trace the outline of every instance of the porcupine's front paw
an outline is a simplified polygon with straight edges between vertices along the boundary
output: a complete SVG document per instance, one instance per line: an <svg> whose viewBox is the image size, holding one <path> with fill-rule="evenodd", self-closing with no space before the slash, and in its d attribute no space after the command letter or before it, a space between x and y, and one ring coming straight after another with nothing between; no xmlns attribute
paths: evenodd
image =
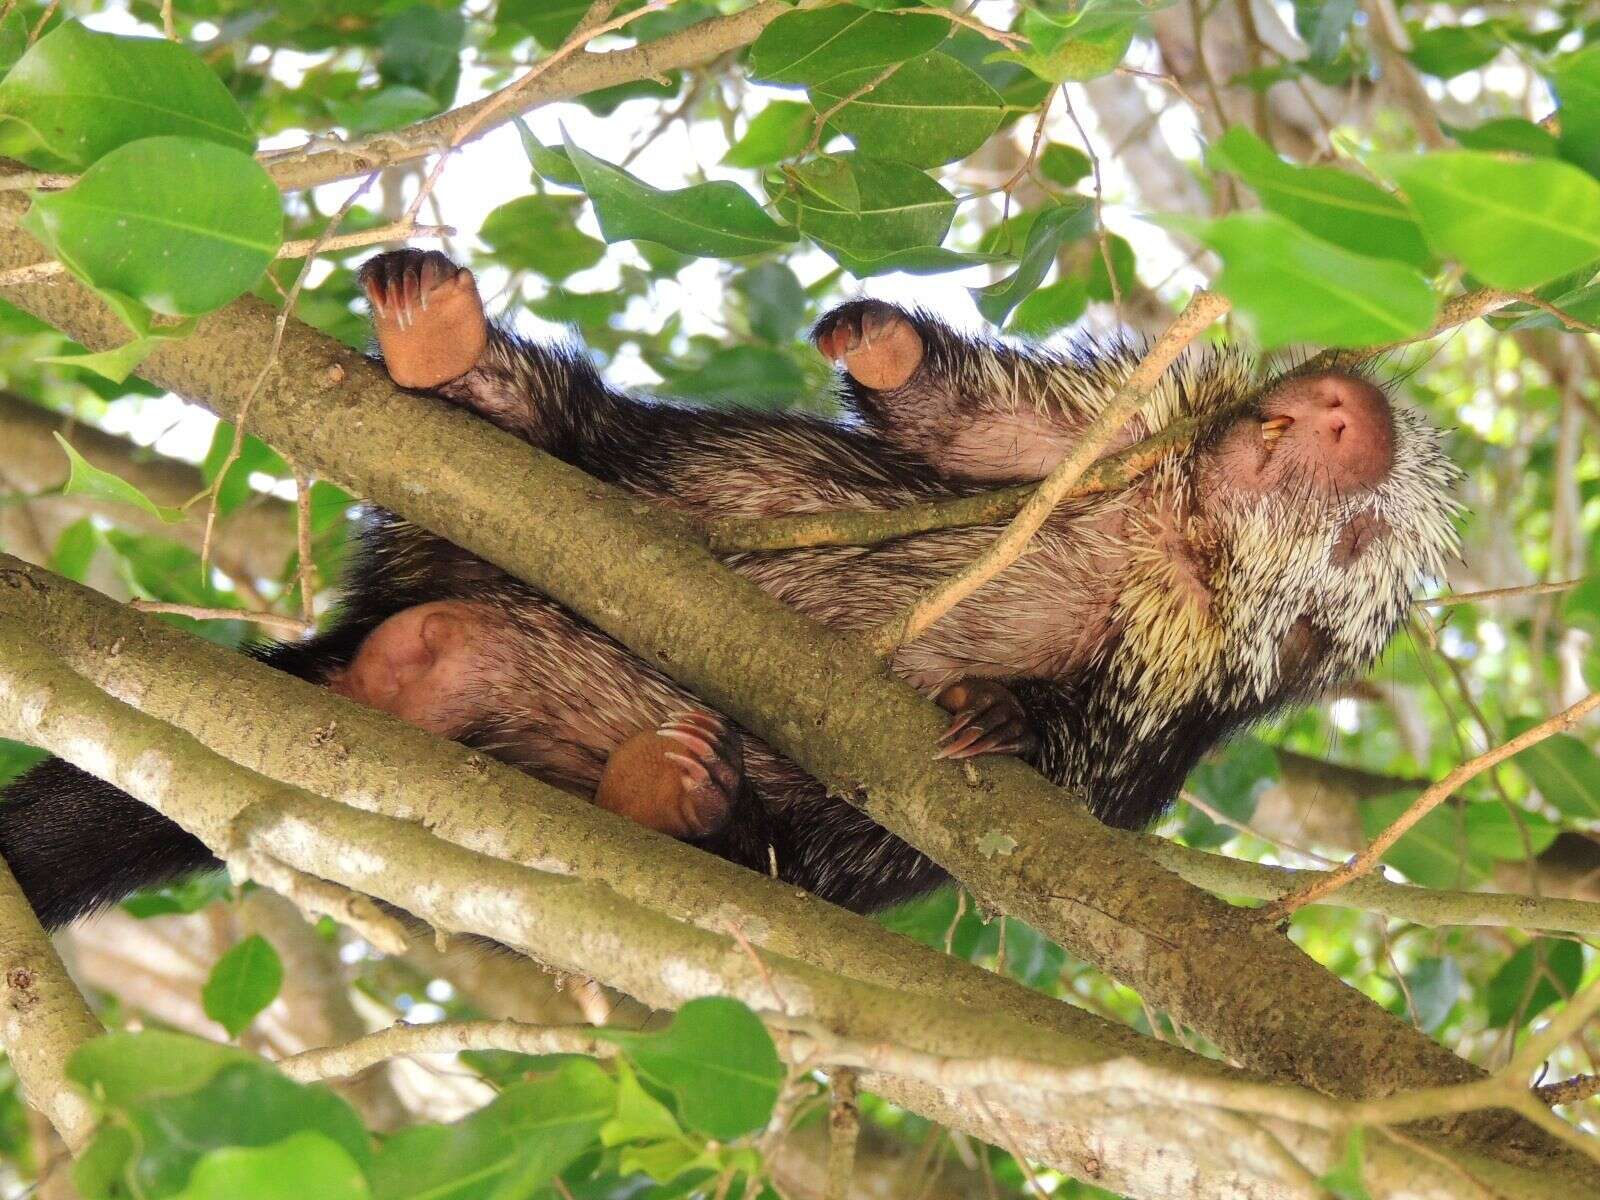
<svg viewBox="0 0 1600 1200"><path fill-rule="evenodd" d="M847 373L862 386L876 390L894 390L904 385L920 366L924 352L922 337L904 313L890 304L874 300L863 300L845 304L825 315L814 329L813 340L819 351L829 360L843 365Z"/></svg>
<svg viewBox="0 0 1600 1200"><path fill-rule="evenodd" d="M739 735L721 715L702 710L687 710L673 715L657 728L631 737L609 755L595 798L597 805L653 829L681 838L701 838L717 832L728 820L745 773Z"/></svg>
<svg viewBox="0 0 1600 1200"><path fill-rule="evenodd" d="M1035 752L1039 743L1036 730L1016 696L1003 685L991 679L975 678L959 679L942 689L934 701L954 715L941 740L937 758L962 759L987 754L1004 754L1023 757Z"/></svg>
<svg viewBox="0 0 1600 1200"><path fill-rule="evenodd" d="M432 388L461 376L473 367L486 346L488 327L473 275L440 252L408 249L381 254L363 264L359 278L372 306L375 327L387 372L399 386L411 388Z"/></svg>

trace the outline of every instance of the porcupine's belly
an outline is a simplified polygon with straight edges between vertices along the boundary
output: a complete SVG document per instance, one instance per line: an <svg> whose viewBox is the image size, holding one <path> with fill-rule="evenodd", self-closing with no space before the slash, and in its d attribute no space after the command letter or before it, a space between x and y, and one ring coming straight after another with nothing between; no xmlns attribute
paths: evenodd
<svg viewBox="0 0 1600 1200"><path fill-rule="evenodd" d="M499 699L496 716L461 739L555 787L592 799L609 755L632 735L657 727L678 710L710 707L594 627L549 600L519 601L515 613L515 688ZM740 729L744 763L757 811L736 808L727 829L707 841L707 848L735 862L852 907L873 908L936 886L945 877L928 860L882 829L844 799L830 796L822 785L755 735Z"/></svg>

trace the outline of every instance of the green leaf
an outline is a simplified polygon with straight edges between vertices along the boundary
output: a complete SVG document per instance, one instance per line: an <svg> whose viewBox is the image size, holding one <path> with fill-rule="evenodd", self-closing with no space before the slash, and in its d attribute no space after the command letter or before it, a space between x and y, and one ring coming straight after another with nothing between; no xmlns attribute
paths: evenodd
<svg viewBox="0 0 1600 1200"><path fill-rule="evenodd" d="M1554 839L1556 829L1534 813L1519 813L1516 820L1500 802L1459 802L1440 806L1427 814L1383 856L1383 861L1395 867L1418 885L1445 888L1471 887L1487 878L1494 860L1521 860L1530 849L1536 855ZM1413 790L1366 799L1361 806L1363 829L1369 838L1383 831L1409 807L1418 794Z"/></svg>
<svg viewBox="0 0 1600 1200"><path fill-rule="evenodd" d="M1088 297L1086 281L1081 277L1072 277L1039 289L1022 301L1013 312L1007 326L1008 331L1034 338L1044 338L1072 324L1082 316L1086 308Z"/></svg>
<svg viewBox="0 0 1600 1200"><path fill-rule="evenodd" d="M689 1002L680 1009L667 1029L649 1034L602 1028L596 1034L622 1046L641 1073L674 1093L682 1120L687 1126L724 1141L763 1127L770 1118L785 1073L769 1034L756 1016L742 1003L721 997L707 997Z"/></svg>
<svg viewBox="0 0 1600 1200"><path fill-rule="evenodd" d="M49 756L43 751L9 739L0 738L0 784L5 784Z"/></svg>
<svg viewBox="0 0 1600 1200"><path fill-rule="evenodd" d="M1482 23L1474 25L1439 26L1432 28L1413 27L1409 30L1413 49L1405 56L1423 72L1445 80L1483 67L1500 53L1501 43L1490 24Z"/></svg>
<svg viewBox="0 0 1600 1200"><path fill-rule="evenodd" d="M1525 1026L1548 1007L1573 995L1582 977L1584 952L1578 943L1562 939L1538 938L1523 947L1505 963L1488 983L1485 993L1488 1022L1491 1027L1503 1027L1515 1019Z"/></svg>
<svg viewBox="0 0 1600 1200"><path fill-rule="evenodd" d="M1546 77L1559 102L1560 150L1564 158L1595 176L1600 176L1600 42L1592 42L1585 48L1557 59L1550 65Z"/></svg>
<svg viewBox="0 0 1600 1200"><path fill-rule="evenodd" d="M777 100L769 103L751 119L742 137L732 145L722 159L723 166L747 168L766 166L799 155L808 143L817 115L810 104L795 101Z"/></svg>
<svg viewBox="0 0 1600 1200"><path fill-rule="evenodd" d="M484 220L479 233L496 260L513 269L533 270L554 282L599 263L605 252L605 244L578 231L575 222L582 202L578 197L529 195L515 199L493 210Z"/></svg>
<svg viewBox="0 0 1600 1200"><path fill-rule="evenodd" d="M37 195L22 225L47 245L77 276L97 291L127 297L149 309L170 315L198 315L214 310L248 290L260 278L281 244L281 198L270 177L249 154L193 138L159 137L125 145L101 158L68 190Z"/></svg>
<svg viewBox="0 0 1600 1200"><path fill-rule="evenodd" d="M1062 243L1082 237L1092 232L1094 225L1094 209L1086 198L1074 203L1063 204L1039 213L1029 227L1025 245L1016 270L1009 276L985 287L968 289L980 313L993 324L1000 325L1017 306L1035 291L1052 265Z"/></svg>
<svg viewBox="0 0 1600 1200"><path fill-rule="evenodd" d="M874 159L851 153L834 157L830 162L844 166L859 198L859 208L852 210L826 198L810 187L792 186L775 189L774 202L780 213L801 232L823 246L836 260L859 276L887 269L904 269L892 258L901 252L937 248L947 234L955 212L955 199L943 186L923 172L907 164ZM800 182L807 178L811 164L804 164L790 175Z"/></svg>
<svg viewBox="0 0 1600 1200"><path fill-rule="evenodd" d="M579 1058L565 1063L554 1074L508 1086L491 1104L450 1126L423 1125L406 1128L388 1138L377 1153L370 1176L374 1200L485 1200L530 1196L584 1152L597 1144L599 1129L617 1108L617 1085L593 1061Z"/></svg>
<svg viewBox="0 0 1600 1200"><path fill-rule="evenodd" d="M76 22L65 22L37 41L0 82L0 152L46 170L83 170L115 149L141 139L170 135L206 141L246 154L254 150L255 138L241 110L215 73L191 49L163 39L129 38L90 31Z"/></svg>
<svg viewBox="0 0 1600 1200"><path fill-rule="evenodd" d="M154 888L142 889L121 902L120 908L139 919L175 913L194 913L231 894L232 888L225 873L209 873L194 876L181 882Z"/></svg>
<svg viewBox="0 0 1600 1200"><path fill-rule="evenodd" d="M717 181L673 191L660 191L575 146L568 137L565 148L593 204L601 229L608 242L645 238L681 252L701 256L730 258L764 251L796 241L795 232L773 221L744 189L729 181Z"/></svg>
<svg viewBox="0 0 1600 1200"><path fill-rule="evenodd" d="M1446 126L1445 131L1466 149L1494 152L1504 152L1532 157L1556 157L1560 151L1556 137L1543 127L1521 118L1506 117L1491 120L1469 128Z"/></svg>
<svg viewBox="0 0 1600 1200"><path fill-rule="evenodd" d="M582 180L563 147L547 147L538 140L521 116L512 119L533 169L537 175L550 182L563 186L581 188Z"/></svg>
<svg viewBox="0 0 1600 1200"><path fill-rule="evenodd" d="M1479 151L1454 151L1412 156L1386 155L1375 158L1380 170L1398 181L1419 220L1429 244L1441 255L1453 257L1490 286L1524 291L1600 258L1600 182L1568 163L1544 159L1507 159Z"/></svg>
<svg viewBox="0 0 1600 1200"><path fill-rule="evenodd" d="M458 9L418 4L387 17L379 28L379 75L385 82L414 88L430 95L441 104L449 104L453 98L459 73L459 55L465 31L465 21Z"/></svg>
<svg viewBox="0 0 1600 1200"><path fill-rule="evenodd" d="M88 568L96 551L100 548L102 541L91 518L85 517L67 526L60 534L51 555L49 566L52 571L80 583L84 582ZM0 770L0 779L6 778L4 772Z"/></svg>
<svg viewBox="0 0 1600 1200"><path fill-rule="evenodd" d="M997 129L1005 109L999 95L974 72L947 54L933 53L903 62L891 75L859 95L881 72L872 69L848 72L812 85L810 91L817 109L830 110L844 102L829 118L830 124L845 133L864 154L930 167L961 159L979 148Z"/></svg>
<svg viewBox="0 0 1600 1200"><path fill-rule="evenodd" d="M76 354L39 356L36 361L74 367L92 372L115 383L121 383L165 338L137 337L126 344L99 352Z"/></svg>
<svg viewBox="0 0 1600 1200"><path fill-rule="evenodd" d="M370 1192L360 1167L342 1147L318 1132L302 1131L270 1146L251 1148L224 1148L212 1152L196 1164L187 1186L173 1200L307 1200L367 1200Z"/></svg>
<svg viewBox="0 0 1600 1200"><path fill-rule="evenodd" d="M758 265L740 274L733 282L734 289L744 300L751 330L768 342L780 345L792 342L806 321L807 300L804 290L790 267L781 262L766 262Z"/></svg>
<svg viewBox="0 0 1600 1200"><path fill-rule="evenodd" d="M256 472L282 479L290 478L293 472L279 454L253 435L246 434L224 481L217 487L217 476L232 451L235 430L231 422L218 422L201 467L202 477L207 485L215 488L215 502L220 515L227 515L235 511L255 493L249 477Z"/></svg>
<svg viewBox="0 0 1600 1200"><path fill-rule="evenodd" d="M670 377L669 382L671 392L704 401L746 407L781 410L804 396L807 390L804 374L793 358L778 350L759 346L737 346L717 350L700 369Z"/></svg>
<svg viewBox="0 0 1600 1200"><path fill-rule="evenodd" d="M1332 167L1299 167L1286 163L1264 142L1244 126L1234 126L1210 148L1206 160L1215 169L1230 171L1256 191L1265 208L1289 219L1316 236L1354 252L1377 258L1391 258L1425 268L1432 258L1419 228L1401 201L1368 180Z"/></svg>
<svg viewBox="0 0 1600 1200"><path fill-rule="evenodd" d="M1570 734L1556 733L1518 753L1510 760L1527 775L1546 802L1566 816L1585 821L1600 821L1600 758L1580 739ZM1532 718L1518 718L1507 723L1508 736L1516 737L1540 722Z"/></svg>
<svg viewBox="0 0 1600 1200"><path fill-rule="evenodd" d="M1038 159L1038 169L1045 178L1063 187L1071 187L1092 173L1092 163L1086 154L1077 148L1057 143L1049 143L1043 149Z"/></svg>
<svg viewBox="0 0 1600 1200"><path fill-rule="evenodd" d="M684 1139L684 1134L671 1110L644 1090L625 1060L619 1060L615 1114L600 1127L599 1134L602 1144L609 1147L637 1140Z"/></svg>
<svg viewBox="0 0 1600 1200"><path fill-rule="evenodd" d="M67 1076L114 1108L125 1108L147 1099L193 1091L203 1086L227 1065L241 1063L260 1064L255 1057L235 1047L166 1031L149 1031L138 1033L112 1033L83 1044L68 1060Z"/></svg>
<svg viewBox="0 0 1600 1200"><path fill-rule="evenodd" d="M277 997L283 982L283 965L273 946L260 934L252 934L229 949L216 963L202 991L203 1006L207 1016L221 1024L234 1039Z"/></svg>
<svg viewBox="0 0 1600 1200"><path fill-rule="evenodd" d="M1415 1008L1416 1020L1423 1030L1432 1033L1442 1026L1463 994L1464 980L1458 961L1451 957L1431 957L1420 959L1406 977L1407 987Z"/></svg>
<svg viewBox="0 0 1600 1200"><path fill-rule="evenodd" d="M1363 1168L1365 1159L1364 1138L1364 1129L1357 1127L1350 1130L1340 1159L1316 1181L1340 1200L1372 1200L1364 1181Z"/></svg>
<svg viewBox="0 0 1600 1200"><path fill-rule="evenodd" d="M1053 16L1031 7L1023 9L1020 28L1030 44L1027 49L996 52L988 58L990 62L1017 62L1041 78L1053 83L1086 81L1111 72L1122 61L1144 14L1166 6L1170 3L1141 4L1127 0L1086 0L1066 16Z"/></svg>
<svg viewBox="0 0 1600 1200"><path fill-rule="evenodd" d="M749 54L749 72L752 78L775 83L810 84L850 71L878 69L924 54L948 38L952 24L940 15L876 13L847 3L788 13L771 22L752 45Z"/></svg>
<svg viewBox="0 0 1600 1200"><path fill-rule="evenodd" d="M420 120L439 111L442 106L434 96L417 88L401 85L393 85L347 100L328 100L326 107L333 120L353 135L364 135L397 129Z"/></svg>
<svg viewBox="0 0 1600 1200"><path fill-rule="evenodd" d="M1233 302L1236 311L1250 326L1265 349L1300 341L1332 346L1351 346L1392 341L1420 334L1433 324L1438 306L1435 294L1418 272L1397 262L1362 257L1314 236L1282 217L1269 213L1238 213L1213 221L1166 217L1160 222L1192 234L1221 254L1225 266L1214 285Z"/></svg>
<svg viewBox="0 0 1600 1200"><path fill-rule="evenodd" d="M83 495L130 504L168 524L175 523L183 519L182 509L157 505L131 484L110 473L93 466L80 456L60 433L53 433L54 437L69 459L69 476L62 490L63 495Z"/></svg>

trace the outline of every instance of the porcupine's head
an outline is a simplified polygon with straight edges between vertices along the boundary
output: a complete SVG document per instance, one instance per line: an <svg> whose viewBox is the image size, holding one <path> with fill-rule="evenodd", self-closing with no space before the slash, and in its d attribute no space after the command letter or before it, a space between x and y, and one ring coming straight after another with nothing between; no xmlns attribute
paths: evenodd
<svg viewBox="0 0 1600 1200"><path fill-rule="evenodd" d="M1113 824L1139 824L1175 792L1190 765L1220 736L1290 703L1311 698L1367 672L1397 630L1421 581L1440 576L1457 543L1450 492L1460 473L1443 453L1440 435L1415 411L1393 403L1372 380L1346 372L1294 372L1262 383L1244 355L1229 351L1193 352L1170 371L1146 411L1145 428L1158 429L1183 418L1198 418L1198 436L1156 466L1125 498L1122 553L1128 556L1114 602L1116 634L1092 672L1094 692L1084 696L1093 749L1067 775L1084 781L1096 812ZM1115 355L1102 368L1123 374L1125 356Z"/></svg>

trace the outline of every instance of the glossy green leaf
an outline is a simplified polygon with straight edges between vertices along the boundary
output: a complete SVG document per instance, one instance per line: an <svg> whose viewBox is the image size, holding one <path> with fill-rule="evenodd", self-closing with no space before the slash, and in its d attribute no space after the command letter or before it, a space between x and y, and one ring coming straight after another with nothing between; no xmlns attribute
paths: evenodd
<svg viewBox="0 0 1600 1200"><path fill-rule="evenodd" d="M484 220L479 233L496 260L513 269L535 271L554 282L599 263L605 252L605 244L577 230L576 221L582 202L578 197L529 195L517 198L495 209Z"/></svg>
<svg viewBox="0 0 1600 1200"><path fill-rule="evenodd" d="M416 1125L392 1135L378 1150L370 1176L374 1200L499 1200L503 1197L531 1196L587 1149L597 1144L600 1126L612 1117L617 1107L617 1084L591 1060L580 1059L568 1061L552 1074L509 1086L487 1106L451 1125Z"/></svg>
<svg viewBox="0 0 1600 1200"><path fill-rule="evenodd" d="M117 148L141 139L170 135L206 141L246 154L254 150L255 138L241 110L214 71L189 48L158 38L130 38L95 32L69 20L39 39L0 82L0 152L46 170L82 170Z"/></svg>
<svg viewBox="0 0 1600 1200"><path fill-rule="evenodd" d="M9 739L0 738L0 784L4 784L48 757L45 752Z"/></svg>
<svg viewBox="0 0 1600 1200"><path fill-rule="evenodd" d="M1545 159L1509 159L1479 151L1454 151L1409 156L1389 155L1376 158L1380 170L1397 181L1422 226L1425 237L1439 254L1453 257L1489 286L1525 290L1600 259L1600 182L1568 163Z"/></svg>
<svg viewBox="0 0 1600 1200"><path fill-rule="evenodd" d="M779 411L805 396L806 380L798 364L787 354L772 348L749 345L719 349L697 370L674 376L668 381L671 393L711 403Z"/></svg>
<svg viewBox="0 0 1600 1200"><path fill-rule="evenodd" d="M1488 1020L1491 1027L1503 1027L1515 1020L1524 1025L1551 1006L1572 996L1577 989L1583 971L1583 950L1578 943L1564 939L1540 938L1530 942L1511 957L1489 981L1485 993Z"/></svg>
<svg viewBox="0 0 1600 1200"><path fill-rule="evenodd" d="M1442 25L1431 28L1414 28L1410 30L1412 46L1406 57L1424 73L1445 79L1449 79L1484 66L1499 54L1501 44L1492 27L1485 22L1474 25Z"/></svg>
<svg viewBox="0 0 1600 1200"><path fill-rule="evenodd" d="M1020 303L1013 312L1007 325L1008 331L1034 338L1044 338L1072 324L1082 316L1087 306L1088 296L1086 281L1079 275L1038 289Z"/></svg>
<svg viewBox="0 0 1600 1200"><path fill-rule="evenodd" d="M363 1171L342 1147L320 1133L303 1131L267 1147L225 1148L214 1151L197 1163L186 1187L172 1200L308 1200L367 1200L370 1194Z"/></svg>
<svg viewBox="0 0 1600 1200"><path fill-rule="evenodd" d="M1424 332L1434 321L1438 303L1433 291L1415 270L1398 262L1362 257L1316 237L1286 219L1271 213L1238 213L1213 221L1166 218L1162 222L1192 234L1221 254L1225 266L1214 285L1232 301L1239 316L1251 326L1259 343L1266 349L1301 340L1328 346L1350 346L1399 340Z"/></svg>
<svg viewBox="0 0 1600 1200"><path fill-rule="evenodd" d="M923 172L907 164L873 159L851 153L833 159L846 167L859 199L859 208L853 211L823 198L815 189L796 186L777 188L773 199L780 213L802 233L819 243L842 264L859 275L900 266L884 264L900 252L936 248L947 234L955 212L955 199L941 184ZM806 164L796 173L804 177Z"/></svg>
<svg viewBox="0 0 1600 1200"><path fill-rule="evenodd" d="M794 101L776 100L769 103L751 119L742 137L729 148L722 161L724 165L732 167L762 167L795 157L803 151L811 136L818 113L808 104Z"/></svg>
<svg viewBox="0 0 1600 1200"><path fill-rule="evenodd" d="M637 1140L684 1139L683 1131L669 1108L645 1091L624 1059L618 1063L618 1070L615 1114L598 1129L603 1145L614 1146Z"/></svg>
<svg viewBox="0 0 1600 1200"><path fill-rule="evenodd" d="M1365 1130L1359 1126L1350 1130L1346 1138L1343 1153L1327 1172L1316 1180L1336 1200L1373 1200L1364 1180L1365 1146Z"/></svg>
<svg viewBox="0 0 1600 1200"><path fill-rule="evenodd" d="M621 1045L640 1072L674 1094L685 1125L722 1141L762 1128L768 1121L785 1073L769 1034L759 1020L744 1004L718 996L693 1000L678 1011L667 1029L653 1033L638 1033L602 1028L596 1034Z"/></svg>
<svg viewBox="0 0 1600 1200"><path fill-rule="evenodd" d="M47 245L77 276L96 290L126 297L151 310L170 315L198 315L217 308L253 287L275 255L281 240L281 198L269 175L247 153L190 138L160 137L128 144L100 158L71 188L37 196L22 225Z"/></svg>
<svg viewBox="0 0 1600 1200"><path fill-rule="evenodd" d="M69 476L62 490L64 495L85 495L100 499L130 504L168 524L175 523L183 519L183 512L179 508L157 505L131 484L108 472L95 467L82 457L60 433L53 433L54 437L67 456L69 463Z"/></svg>
<svg viewBox="0 0 1600 1200"><path fill-rule="evenodd" d="M963 158L981 146L998 127L1005 109L999 95L974 72L946 54L932 53L903 62L888 77L873 85L880 72L872 69L844 73L812 85L810 92L818 109L831 112L830 124L848 135L862 153L928 167Z"/></svg>
<svg viewBox="0 0 1600 1200"><path fill-rule="evenodd" d="M352 134L358 136L398 129L438 112L442 106L436 98L419 89L402 85L392 85L349 100L330 100L326 106L334 120Z"/></svg>
<svg viewBox="0 0 1600 1200"><path fill-rule="evenodd" d="M517 128L523 147L536 174L546 180L564 186L582 188L582 179L573 165L564 147L547 147L538 140L523 119L519 116L513 118L513 123Z"/></svg>
<svg viewBox="0 0 1600 1200"><path fill-rule="evenodd" d="M1586 170L1593 176L1600 176L1600 42L1591 41L1585 48L1555 60L1547 70L1547 78L1559 102L1560 151L1567 160Z"/></svg>
<svg viewBox="0 0 1600 1200"><path fill-rule="evenodd" d="M238 942L219 958L202 990L203 1008L209 1018L220 1023L234 1039L277 997L283 982L282 962L270 942L258 934L253 934Z"/></svg>
<svg viewBox="0 0 1600 1200"><path fill-rule="evenodd" d="M1207 158L1212 167L1232 172L1255 191L1265 208L1289 219L1319 237L1361 255L1397 259L1414 266L1426 267L1432 258L1418 225L1400 200L1364 178L1332 167L1298 167L1285 162L1264 142L1244 126L1234 126L1210 148Z"/></svg>
<svg viewBox="0 0 1600 1200"><path fill-rule="evenodd" d="M1012 274L988 286L969 290L980 313L993 324L1003 324L1011 311L1036 290L1051 267L1062 243L1089 235L1094 228L1094 208L1086 198L1075 203L1063 204L1039 213L1030 225L1025 244L1016 269Z"/></svg>
<svg viewBox="0 0 1600 1200"><path fill-rule="evenodd" d="M102 542L91 518L84 517L68 525L58 537L50 557L49 568L56 573L80 583L85 581L89 565ZM0 781L8 777L0 766Z"/></svg>
<svg viewBox="0 0 1600 1200"><path fill-rule="evenodd" d="M460 70L459 57L466 26L462 14L456 9L417 4L387 17L379 28L379 76L387 83L411 87L430 95L443 105L452 100Z"/></svg>
<svg viewBox="0 0 1600 1200"><path fill-rule="evenodd" d="M715 257L736 257L772 249L796 241L795 231L773 221L744 189L729 181L717 181L672 191L658 190L575 146L568 138L566 144L568 156L581 177L607 242L646 238L687 254Z"/></svg>
<svg viewBox="0 0 1600 1200"><path fill-rule="evenodd" d="M1564 815L1578 820L1600 822L1600 758L1579 738L1567 733L1556 733L1516 754L1511 761L1529 777L1545 801ZM1539 723L1533 718L1520 718L1507 723L1507 736L1517 736Z"/></svg>
<svg viewBox="0 0 1600 1200"><path fill-rule="evenodd" d="M766 262L743 272L732 281L735 291L743 298L752 331L770 343L785 344L794 339L807 320L807 296L792 268L781 262Z"/></svg>
<svg viewBox="0 0 1600 1200"><path fill-rule="evenodd" d="M769 24L751 46L748 69L752 78L777 83L808 84L832 78L848 71L879 69L924 54L948 38L952 24L942 16L877 12L849 4L786 13Z"/></svg>

